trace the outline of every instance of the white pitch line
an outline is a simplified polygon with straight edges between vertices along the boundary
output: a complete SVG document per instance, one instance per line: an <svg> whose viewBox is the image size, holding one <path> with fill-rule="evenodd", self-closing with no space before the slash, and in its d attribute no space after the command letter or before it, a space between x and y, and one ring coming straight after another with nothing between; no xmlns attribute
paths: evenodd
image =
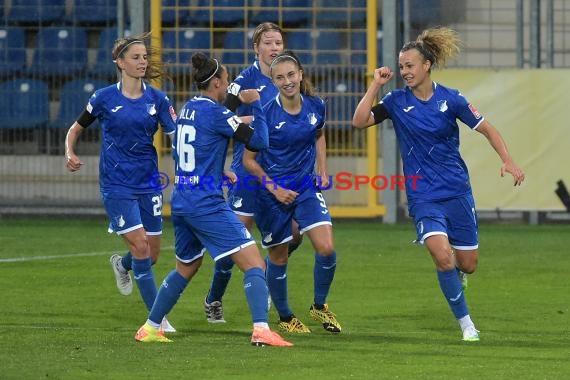
<svg viewBox="0 0 570 380"><path fill-rule="evenodd" d="M103 252L90 252L71 254L63 255L41 256L18 257L10 258L0 258L0 263L10 263L21 262L38 261L58 259L66 259L80 257L87 257L98 256L109 255L117 251L105 251ZM173 247L164 247L160 250L163 251L173 249Z"/></svg>

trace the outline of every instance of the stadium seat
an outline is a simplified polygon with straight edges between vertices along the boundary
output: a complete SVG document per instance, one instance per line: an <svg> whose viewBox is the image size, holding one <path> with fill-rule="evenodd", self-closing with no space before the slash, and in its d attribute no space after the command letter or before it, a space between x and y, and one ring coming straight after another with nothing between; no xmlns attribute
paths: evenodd
<svg viewBox="0 0 570 380"><path fill-rule="evenodd" d="M88 73L93 76L104 78L116 78L116 64L113 62L112 51L114 43L118 37L118 31L116 27L102 29L99 35L99 40L96 57L96 60L93 66L89 69ZM123 35L129 36L131 31L125 30Z"/></svg>
<svg viewBox="0 0 570 380"><path fill-rule="evenodd" d="M365 84L360 81L353 79L345 79L341 77L337 78L332 78L326 79L316 85L319 89L319 92L323 93L327 93L341 95L350 94L363 95L366 89Z"/></svg>
<svg viewBox="0 0 570 380"><path fill-rule="evenodd" d="M188 9L190 5L190 0L161 0L162 10L162 24L166 26L183 25L183 26L188 25L189 17L190 13Z"/></svg>
<svg viewBox="0 0 570 380"><path fill-rule="evenodd" d="M225 64L233 64L246 65L253 62L255 55L253 52L252 47L251 32L245 32L241 30L231 30L225 33L223 41L223 49L222 62Z"/></svg>
<svg viewBox="0 0 570 380"><path fill-rule="evenodd" d="M349 27L361 27L365 26L366 18L366 0L353 0L343 4L337 0L320 0L320 7L318 16L316 18L316 25L319 27L336 27L340 26Z"/></svg>
<svg viewBox="0 0 570 380"><path fill-rule="evenodd" d="M351 52L351 64L367 64L367 49L366 32L362 31L350 31L349 47Z"/></svg>
<svg viewBox="0 0 570 380"><path fill-rule="evenodd" d="M9 75L18 74L24 71L26 63L25 38L25 30L18 27L8 27L6 28L0 28L0 76L4 77Z"/></svg>
<svg viewBox="0 0 570 380"><path fill-rule="evenodd" d="M86 69L87 63L87 33L85 29L78 27L51 27L39 29L36 44L34 48L34 55L32 65L30 69L31 73L43 76L71 76L82 72Z"/></svg>
<svg viewBox="0 0 570 380"><path fill-rule="evenodd" d="M0 84L0 127L5 128L32 128L47 125L49 118L49 95L47 83L38 80L26 79L13 79Z"/></svg>
<svg viewBox="0 0 570 380"><path fill-rule="evenodd" d="M312 6L311 2L303 0L261 0L260 5L261 10L253 11L251 13L250 20L252 24L256 25L263 22L269 21L289 27L301 27L309 25L312 20L311 16Z"/></svg>
<svg viewBox="0 0 570 380"><path fill-rule="evenodd" d="M63 21L65 17L66 0L11 0L11 5L7 14L6 13L6 18L10 24L24 24L28 25L33 24L48 24Z"/></svg>
<svg viewBox="0 0 570 380"><path fill-rule="evenodd" d="M199 31L190 29L175 31L164 31L162 43L163 51L163 61L171 66L174 73L189 71L192 54L198 51L203 51L208 53L212 47L211 38L211 32L207 30L203 31Z"/></svg>
<svg viewBox="0 0 570 380"><path fill-rule="evenodd" d="M75 25L89 26L98 25L112 25L117 23L117 0L73 0L71 11L67 18L67 21Z"/></svg>
<svg viewBox="0 0 570 380"><path fill-rule="evenodd" d="M245 17L245 0L198 0L198 6L202 8L190 15L192 21L196 22L202 25L209 25L211 20L215 26L224 26L229 27L243 24Z"/></svg>
<svg viewBox="0 0 570 380"><path fill-rule="evenodd" d="M61 87L60 94L60 99L58 111L56 119L50 124L50 127L55 128L69 128L71 125L85 108L90 97L95 90L108 86L110 83L106 81L86 79L76 79L66 83ZM93 126L98 125L98 122L94 122Z"/></svg>
<svg viewBox="0 0 570 380"><path fill-rule="evenodd" d="M301 61L302 65L309 65L313 63L313 58L312 49L313 47L312 42L311 32L306 30L293 30L286 33L284 37L285 41L285 45L286 49L291 50L298 56Z"/></svg>

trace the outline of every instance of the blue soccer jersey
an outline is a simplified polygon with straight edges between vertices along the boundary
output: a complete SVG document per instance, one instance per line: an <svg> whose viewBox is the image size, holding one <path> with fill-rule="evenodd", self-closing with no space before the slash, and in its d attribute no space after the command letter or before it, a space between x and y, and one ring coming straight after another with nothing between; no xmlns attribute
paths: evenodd
<svg viewBox="0 0 570 380"><path fill-rule="evenodd" d="M456 90L445 87L434 82L433 95L429 100L423 101L414 96L409 88L395 90L385 95L380 103L385 106L394 125L400 147L404 173L406 177L406 190L409 203L449 199L471 193L468 170L459 152L459 128L456 120L458 119L474 130L484 120L477 110Z"/></svg>
<svg viewBox="0 0 570 380"><path fill-rule="evenodd" d="M153 143L153 138L158 129L159 122L166 134L173 134L175 129L176 114L167 96L162 92L148 85L143 82L143 95L137 99L129 99L122 94L120 82L113 85L97 90L91 97L87 106L87 111L99 120L102 131L102 145L100 155L100 174L99 179L101 192L110 195L148 194L156 192L156 185L151 180L158 170L158 162L157 153Z"/></svg>
<svg viewBox="0 0 570 380"><path fill-rule="evenodd" d="M176 175L171 204L173 214L187 215L208 213L218 209L221 205L227 207L223 195L222 186L229 183L224 182L223 177L224 164L228 148L229 140L234 134L241 121L235 114L222 105L207 97L197 96L186 103L179 114L175 140L174 158L176 162Z"/></svg>
<svg viewBox="0 0 570 380"><path fill-rule="evenodd" d="M283 109L279 97L277 96L264 106L263 110L266 117L269 135L269 148L260 152L258 160L265 173L280 185L294 190L304 188L308 185L314 183L315 177L316 145L317 131L325 126L325 105L322 99L314 96L302 96L302 107L300 112L295 115L290 114Z"/></svg>
<svg viewBox="0 0 570 380"><path fill-rule="evenodd" d="M242 71L228 87L228 93L238 96L240 90L255 89L259 92L261 104L264 105L275 97L278 93L278 89L275 87L270 78L263 74L259 66L259 62L255 61L252 65ZM242 160L244 149L244 144L238 141L234 141L234 145L233 160L230 169L240 177L244 177L249 174L242 164ZM241 104L236 111L237 115L248 116L252 115L251 105L247 104Z"/></svg>

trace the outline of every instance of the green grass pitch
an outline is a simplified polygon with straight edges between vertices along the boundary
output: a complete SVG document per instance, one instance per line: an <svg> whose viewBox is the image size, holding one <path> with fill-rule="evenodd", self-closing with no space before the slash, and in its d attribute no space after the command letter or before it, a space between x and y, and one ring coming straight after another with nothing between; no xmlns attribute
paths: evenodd
<svg viewBox="0 0 570 380"><path fill-rule="evenodd" d="M386 379L570 379L570 227L565 225L535 226L483 224L480 229L480 261L478 271L470 277L467 298L473 320L482 334L479 343L462 343L459 328L439 290L433 265L425 249L409 243L414 237L412 223L392 226L375 223L335 222L335 241L338 254L338 267L328 303L343 325L343 332L335 337L326 332L307 316L312 297L313 252L308 241L292 256L289 266L289 295L293 310L314 332L305 336L286 335L296 346L291 348L253 347L249 345L251 324L242 286L242 274L236 270L224 301L226 325L210 325L205 320L202 304L211 277L212 259L206 257L202 268L168 318L179 331L171 336L172 344L142 344L134 341L135 332L148 315L136 290L129 297L121 296L116 289L108 260L112 253L125 251L119 237L106 234L106 219L69 219L54 220L39 219L0 219L0 379ZM174 266L172 225L166 219L162 256L154 269L158 284ZM274 329L277 316L272 308L269 319Z"/></svg>

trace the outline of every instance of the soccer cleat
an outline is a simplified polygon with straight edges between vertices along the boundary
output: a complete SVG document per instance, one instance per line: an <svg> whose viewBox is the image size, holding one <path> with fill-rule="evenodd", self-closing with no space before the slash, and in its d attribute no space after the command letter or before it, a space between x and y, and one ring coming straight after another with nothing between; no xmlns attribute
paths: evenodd
<svg viewBox="0 0 570 380"><path fill-rule="evenodd" d="M176 330L170 323L167 319L168 318L164 317L159 328L162 332L168 333L172 333L176 332Z"/></svg>
<svg viewBox="0 0 570 380"><path fill-rule="evenodd" d="M158 342L163 343L172 342L171 340L165 337L163 332L160 330L151 326L147 323L140 327L135 336L136 341L148 343L153 342Z"/></svg>
<svg viewBox="0 0 570 380"><path fill-rule="evenodd" d="M282 330L286 332L293 333L310 333L311 331L307 326L303 324L303 322L293 315L289 321L285 321L281 320L278 323L278 327Z"/></svg>
<svg viewBox="0 0 570 380"><path fill-rule="evenodd" d="M254 327L251 339L251 343L252 345L261 347L265 346L288 347L293 346L293 343L287 341L283 339L280 335L273 331L268 328Z"/></svg>
<svg viewBox="0 0 570 380"><path fill-rule="evenodd" d="M207 320L210 323L226 323L223 314L223 309L221 301L214 301L211 303L207 303L206 299L204 299L204 308Z"/></svg>
<svg viewBox="0 0 570 380"><path fill-rule="evenodd" d="M461 272L463 271L458 271L459 278L461 282L462 288L464 290L466 290L468 287L468 277L467 273Z"/></svg>
<svg viewBox="0 0 570 380"><path fill-rule="evenodd" d="M313 303L310 308L310 314L313 319L321 323L322 323L324 329L332 333L341 333L341 325L337 320L335 314L330 311L327 304L324 305L323 309L317 309Z"/></svg>
<svg viewBox="0 0 570 380"><path fill-rule="evenodd" d="M463 330L463 341L474 342L479 341L480 339L479 335L479 331L473 326L469 326Z"/></svg>
<svg viewBox="0 0 570 380"><path fill-rule="evenodd" d="M125 271L120 264L122 258L119 254L115 254L110 257L110 261L115 277L117 287L121 295L131 295L133 287L132 280L128 271Z"/></svg>

